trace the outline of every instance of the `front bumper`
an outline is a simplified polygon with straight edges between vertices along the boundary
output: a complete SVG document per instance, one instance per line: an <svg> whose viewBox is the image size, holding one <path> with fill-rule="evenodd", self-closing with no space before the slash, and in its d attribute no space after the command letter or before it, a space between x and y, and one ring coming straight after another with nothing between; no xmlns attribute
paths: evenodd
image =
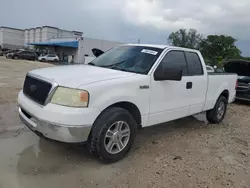
<svg viewBox="0 0 250 188"><path fill-rule="evenodd" d="M30 115L30 114L20 107L19 108L19 116L22 122L30 129L38 135L44 137L54 140L62 142L73 143L78 143L87 141L92 126L91 125L79 126L75 126L59 125L41 120L40 120L34 116Z"/></svg>
<svg viewBox="0 0 250 188"><path fill-rule="evenodd" d="M86 108L74 108L57 105L49 103L45 106L41 106L25 96L21 90L18 96L19 112L19 116L23 123L34 132L41 136L54 140L70 143L76 143L85 142L88 138L93 124L100 112L96 109Z"/></svg>
<svg viewBox="0 0 250 188"><path fill-rule="evenodd" d="M239 100L250 101L250 88L249 88L245 90L237 90L236 93L236 100Z"/></svg>

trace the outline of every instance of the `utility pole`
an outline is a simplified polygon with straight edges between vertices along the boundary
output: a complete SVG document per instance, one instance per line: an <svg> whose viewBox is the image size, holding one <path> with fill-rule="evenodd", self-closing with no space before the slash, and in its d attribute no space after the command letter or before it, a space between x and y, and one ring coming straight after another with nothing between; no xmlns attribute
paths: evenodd
<svg viewBox="0 0 250 188"><path fill-rule="evenodd" d="M140 39L138 37L137 43L140 44Z"/></svg>

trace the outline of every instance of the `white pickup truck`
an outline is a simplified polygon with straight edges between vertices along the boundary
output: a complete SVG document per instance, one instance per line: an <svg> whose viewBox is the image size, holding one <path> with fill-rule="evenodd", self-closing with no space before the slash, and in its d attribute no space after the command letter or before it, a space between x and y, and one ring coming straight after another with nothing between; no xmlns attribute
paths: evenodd
<svg viewBox="0 0 250 188"><path fill-rule="evenodd" d="M225 74L207 73L205 64L200 52L196 50L160 45L127 44L116 47L102 54L87 65L69 65L39 69L28 72L24 83L23 90L18 94L19 113L21 120L33 131L39 136L63 142L74 143L86 142L91 152L106 162L113 162L122 158L130 149L139 128L158 124L206 111L208 122L213 123L220 123L224 118L228 103L234 102L236 90L237 74Z"/></svg>

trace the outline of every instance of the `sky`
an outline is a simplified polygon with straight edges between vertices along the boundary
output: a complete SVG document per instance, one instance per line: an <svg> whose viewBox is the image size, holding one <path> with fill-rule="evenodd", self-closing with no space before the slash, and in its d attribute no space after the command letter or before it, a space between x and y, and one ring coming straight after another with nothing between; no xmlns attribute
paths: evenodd
<svg viewBox="0 0 250 188"><path fill-rule="evenodd" d="M64 29L82 31L85 37L97 38L118 41L128 43L135 43L139 38L141 43L168 44L167 38L170 33L181 28L195 28L204 36L211 34L219 34L230 35L238 40L237 45L245 56L250 56L250 22L249 9L250 11L250 1L248 0L159 0L66 0L1 0L0 11L0 26L4 26L22 28L28 28L48 25Z"/></svg>

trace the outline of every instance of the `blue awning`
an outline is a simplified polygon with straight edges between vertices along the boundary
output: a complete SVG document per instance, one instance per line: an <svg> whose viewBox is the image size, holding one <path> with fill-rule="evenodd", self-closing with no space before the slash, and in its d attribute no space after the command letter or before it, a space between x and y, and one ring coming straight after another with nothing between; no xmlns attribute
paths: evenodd
<svg viewBox="0 0 250 188"><path fill-rule="evenodd" d="M50 41L46 42L42 42L28 43L26 44L29 45L44 46L58 46L65 47L78 48L78 41Z"/></svg>

